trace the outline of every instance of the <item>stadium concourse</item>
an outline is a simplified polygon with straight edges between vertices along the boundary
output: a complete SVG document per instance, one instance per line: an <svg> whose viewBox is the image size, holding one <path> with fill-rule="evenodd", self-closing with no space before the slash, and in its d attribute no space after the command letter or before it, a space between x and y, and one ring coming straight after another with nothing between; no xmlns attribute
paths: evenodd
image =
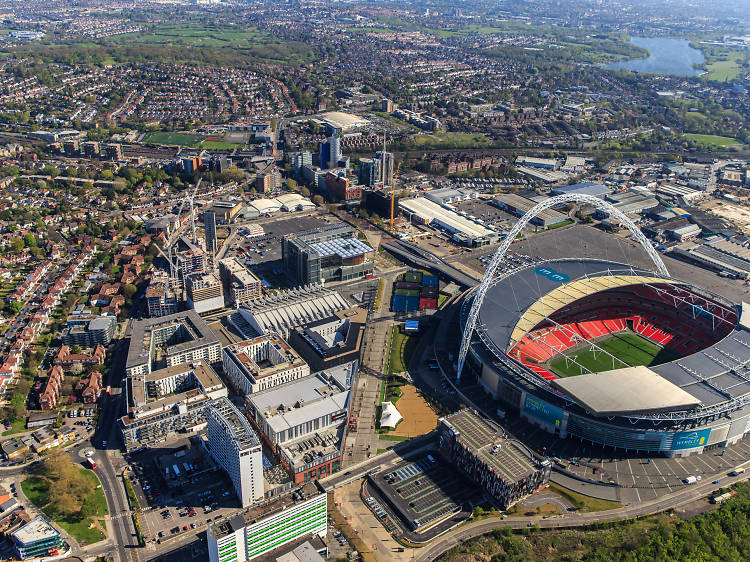
<svg viewBox="0 0 750 562"><path fill-rule="evenodd" d="M463 373L473 372L483 389L497 400L499 408L517 412L522 419L562 438L571 437L590 443L634 452L659 453L672 457L699 453L709 447L730 445L740 440L750 427L750 307L736 303L668 275L609 261L586 259L560 259L524 265L492 281L481 302ZM470 296L461 307L461 329L465 327L472 301Z"/></svg>

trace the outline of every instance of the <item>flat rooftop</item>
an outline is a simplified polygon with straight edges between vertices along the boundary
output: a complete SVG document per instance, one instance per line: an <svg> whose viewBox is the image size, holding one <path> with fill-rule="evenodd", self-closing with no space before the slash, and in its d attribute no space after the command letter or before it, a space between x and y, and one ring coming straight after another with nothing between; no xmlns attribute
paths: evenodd
<svg viewBox="0 0 750 562"><path fill-rule="evenodd" d="M35 518L12 534L13 538L23 544L29 544L37 541L59 537L60 533L41 515Z"/></svg>
<svg viewBox="0 0 750 562"><path fill-rule="evenodd" d="M309 245L312 249L323 257L336 255L343 259L350 258L373 252L372 248L356 238L353 237L349 238L342 238L316 243Z"/></svg>
<svg viewBox="0 0 750 562"><path fill-rule="evenodd" d="M211 534L217 540L235 531L254 524L286 509L298 503L309 500L321 494L314 482L310 482L295 490L296 496L302 499L296 500L292 494L285 494L270 502L249 508L221 518L212 522L208 526L207 532Z"/></svg>
<svg viewBox="0 0 750 562"><path fill-rule="evenodd" d="M211 330L205 320L200 317L198 313L193 310L189 310L162 317L141 320L133 322L126 364L126 369L146 363L150 361L151 334L156 330L177 324L186 327L193 339L171 346L167 350L168 355L209 345L219 344L219 339Z"/></svg>
<svg viewBox="0 0 750 562"><path fill-rule="evenodd" d="M556 379L552 381L553 385L575 399L596 415L623 415L636 412L659 412L697 407L701 402L695 397L645 366L638 366L570 377Z"/></svg>
<svg viewBox="0 0 750 562"><path fill-rule="evenodd" d="M537 469L527 453L512 441L505 439L502 430L490 421L471 410L465 409L441 419L459 433L459 441L477 457L491 468L507 482L514 483L535 473Z"/></svg>
<svg viewBox="0 0 750 562"><path fill-rule="evenodd" d="M207 409L214 410L224 419L231 430L235 441L241 451L260 446L260 442L255 432L250 425L248 421L227 398L223 397L212 401L207 405Z"/></svg>

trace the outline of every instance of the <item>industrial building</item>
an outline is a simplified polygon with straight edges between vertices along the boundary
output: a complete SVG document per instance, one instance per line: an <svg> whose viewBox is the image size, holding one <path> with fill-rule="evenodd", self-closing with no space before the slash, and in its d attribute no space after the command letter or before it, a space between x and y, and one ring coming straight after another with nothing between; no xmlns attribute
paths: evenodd
<svg viewBox="0 0 750 562"><path fill-rule="evenodd" d="M657 187L655 192L658 194L672 199L684 201L684 204L691 205L707 197L707 193L704 191L683 185L669 184L665 184Z"/></svg>
<svg viewBox="0 0 750 562"><path fill-rule="evenodd" d="M473 410L465 409L439 420L440 451L447 459L485 489L500 505L503 511L526 495L534 492L549 481L551 464L549 460L537 461L525 447L518 442L503 438L503 431L490 420L481 416Z"/></svg>
<svg viewBox="0 0 750 562"><path fill-rule="evenodd" d="M178 365L157 370L145 375L137 375L127 379L127 414L118 420L118 424L126 450L130 450L143 445L150 445L164 440L171 436L182 435L202 429L205 425L205 404L210 400L227 396L227 389L212 368L200 360L195 363Z"/></svg>
<svg viewBox="0 0 750 562"><path fill-rule="evenodd" d="M228 517L224 517L215 520L208 525L206 536L210 562L240 562L253 560L301 538L308 537L313 542L316 537L325 538L327 531L327 495L319 491L314 484L309 484L271 502L244 511ZM270 561L277 557L269 557Z"/></svg>
<svg viewBox="0 0 750 562"><path fill-rule="evenodd" d="M130 341L126 363L126 376L146 375L155 369L203 360L210 364L219 361L221 357L221 346L218 338L211 330L206 322L193 309L159 318L134 321Z"/></svg>
<svg viewBox="0 0 750 562"><path fill-rule="evenodd" d="M335 312L330 316L304 324L295 328L290 331L288 340L290 344L310 366L311 370L315 372L358 359L362 343L367 315L367 311L358 307L353 307Z"/></svg>
<svg viewBox="0 0 750 562"><path fill-rule="evenodd" d="M491 204L507 212L519 217L523 216L538 203L516 194L505 194L495 198ZM543 227L549 227L563 222L569 218L566 215L552 209L546 209L530 220L531 224Z"/></svg>
<svg viewBox="0 0 750 562"><path fill-rule="evenodd" d="M472 189L465 187L457 187L453 188L434 189L425 193L426 198L442 206L449 205L460 202L478 198L478 192Z"/></svg>
<svg viewBox="0 0 750 562"><path fill-rule="evenodd" d="M223 308L224 306L224 299L222 283L214 273L198 273L187 276L186 281L187 305L199 313L204 313Z"/></svg>
<svg viewBox="0 0 750 562"><path fill-rule="evenodd" d="M626 215L640 215L645 211L656 208L659 204L658 200L649 192L644 192L640 190L630 190L620 193L613 193L605 196L605 199L621 212ZM597 208L596 213L597 218L604 219L609 218L609 212Z"/></svg>
<svg viewBox="0 0 750 562"><path fill-rule="evenodd" d="M336 224L328 226L282 237L282 259L285 271L290 278L302 285L317 284L323 282L350 280L372 275L374 265L372 259L367 256L373 252L372 248L359 240L355 235L353 228L345 224Z"/></svg>
<svg viewBox="0 0 750 562"><path fill-rule="evenodd" d="M106 347L110 344L114 335L117 324L117 320L115 316L99 316L88 321L84 326L78 325L68 325L61 335L62 343L69 346L77 345L81 347L94 347L100 344Z"/></svg>
<svg viewBox="0 0 750 562"><path fill-rule="evenodd" d="M297 484L324 477L339 471L350 402L350 392L357 366L357 362L350 362L266 391L246 396L246 409L248 417L271 448L277 454Z"/></svg>
<svg viewBox="0 0 750 562"><path fill-rule="evenodd" d="M247 507L264 499L263 457L261 443L248 421L232 403L228 398L224 397L211 401L206 405L207 449L214 459L230 477L242 507Z"/></svg>
<svg viewBox="0 0 750 562"><path fill-rule="evenodd" d="M750 279L750 249L744 247L731 241L722 239L713 242L704 244L689 242L673 248L672 253L687 261L694 263L715 271L724 272L739 279Z"/></svg>
<svg viewBox="0 0 750 562"><path fill-rule="evenodd" d="M416 221L448 232L457 243L472 247L476 247L494 243L498 241L499 237L498 233L484 226L481 222L458 213L424 197L401 199L398 206L410 221Z"/></svg>
<svg viewBox="0 0 750 562"><path fill-rule="evenodd" d="M309 375L310 369L306 362L282 339L275 332L253 338L223 348L223 362L224 372L235 389L241 394L251 394L278 386Z"/></svg>
<svg viewBox="0 0 750 562"><path fill-rule="evenodd" d="M230 303L235 306L254 300L262 296L262 285L260 279L243 265L235 258L225 258L219 262L220 274L228 295Z"/></svg>
<svg viewBox="0 0 750 562"><path fill-rule="evenodd" d="M595 182L581 182L571 185L563 186L552 189L551 192L554 195L564 195L569 194L588 195L600 198L604 198L611 193L610 188Z"/></svg>
<svg viewBox="0 0 750 562"><path fill-rule="evenodd" d="M316 285L301 287L258 299L241 306L235 314L230 317L230 322L242 333L249 337L266 334L272 331L278 333L283 339L288 339L293 328L332 316L335 312L350 308L349 303L335 290Z"/></svg>

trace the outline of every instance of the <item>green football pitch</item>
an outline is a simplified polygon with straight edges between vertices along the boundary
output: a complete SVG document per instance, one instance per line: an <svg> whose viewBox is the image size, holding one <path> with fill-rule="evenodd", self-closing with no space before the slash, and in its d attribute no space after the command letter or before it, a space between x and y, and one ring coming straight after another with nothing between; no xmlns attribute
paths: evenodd
<svg viewBox="0 0 750 562"><path fill-rule="evenodd" d="M646 366L655 365L671 361L680 357L669 350L662 348L640 336L631 332L624 332L596 342L597 346L610 354L603 353L599 350L593 351L585 347L564 355L573 359L591 372L599 372L623 368L630 366ZM563 355L559 355L549 363L550 369L560 376L567 377L583 374L581 367L571 361L567 361ZM618 358L621 361L613 360L611 356Z"/></svg>

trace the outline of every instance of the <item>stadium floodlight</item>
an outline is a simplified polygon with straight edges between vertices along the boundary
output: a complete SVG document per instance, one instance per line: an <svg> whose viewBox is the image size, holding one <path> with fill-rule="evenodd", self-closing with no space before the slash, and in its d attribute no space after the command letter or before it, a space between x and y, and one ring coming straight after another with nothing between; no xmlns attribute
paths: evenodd
<svg viewBox="0 0 750 562"><path fill-rule="evenodd" d="M487 266L482 279L475 292L465 327L463 332L457 367L457 382L460 382L461 375L465 360L482 303L488 289L493 283L496 274L511 244L524 227L534 218L544 211L556 206L571 202L586 203L596 208L607 212L628 229L634 238L644 249L654 264L657 273L665 276L669 275L666 267L659 255L634 222L612 204L591 195L576 193L570 193L549 198L533 207L523 215L506 236Z"/></svg>

